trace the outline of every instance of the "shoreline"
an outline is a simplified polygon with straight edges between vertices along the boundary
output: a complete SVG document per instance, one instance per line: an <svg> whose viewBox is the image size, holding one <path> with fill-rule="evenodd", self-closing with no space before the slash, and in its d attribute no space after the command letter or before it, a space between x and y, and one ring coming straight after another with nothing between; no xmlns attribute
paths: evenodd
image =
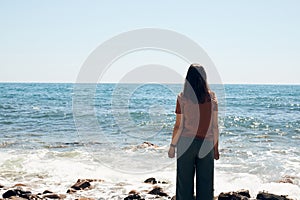
<svg viewBox="0 0 300 200"><path fill-rule="evenodd" d="M114 183L108 182L102 179L78 179L75 183L70 185L69 188L64 188L65 192L56 192L60 190L56 190L47 189L46 184L38 189L31 187L30 184L17 183L12 186L7 186L0 184L0 200L5 199L16 199L20 200L25 199L32 200L55 199L93 200L120 199L129 200L133 199L140 200L156 199L161 200L176 200L174 188L170 191L171 183L157 179L153 177L142 180L137 186L129 183L123 182ZM272 192L264 191L258 192L255 197L250 195L249 190L240 188L240 190L227 192L228 191L215 195L214 199L225 200L237 199L250 200L258 199L263 200L296 200L285 194L273 194Z"/></svg>

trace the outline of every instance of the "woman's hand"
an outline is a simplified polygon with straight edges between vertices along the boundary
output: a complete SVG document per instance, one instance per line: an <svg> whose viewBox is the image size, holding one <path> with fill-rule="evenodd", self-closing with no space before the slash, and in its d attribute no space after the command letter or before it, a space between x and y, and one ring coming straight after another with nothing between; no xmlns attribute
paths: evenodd
<svg viewBox="0 0 300 200"><path fill-rule="evenodd" d="M175 147L170 146L168 153L168 157L170 158L174 158L175 156Z"/></svg>
<svg viewBox="0 0 300 200"><path fill-rule="evenodd" d="M218 149L214 149L214 158L215 160L219 160L219 150Z"/></svg>

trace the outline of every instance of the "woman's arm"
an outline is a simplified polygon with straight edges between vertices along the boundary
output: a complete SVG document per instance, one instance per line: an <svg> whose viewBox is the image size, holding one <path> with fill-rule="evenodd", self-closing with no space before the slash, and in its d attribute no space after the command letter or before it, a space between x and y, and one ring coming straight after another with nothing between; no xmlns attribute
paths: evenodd
<svg viewBox="0 0 300 200"><path fill-rule="evenodd" d="M181 114L176 114L176 120L173 131L171 144L169 150L168 155L170 158L174 158L175 156L175 147L177 144L181 134L183 127L183 115Z"/></svg>
<svg viewBox="0 0 300 200"><path fill-rule="evenodd" d="M176 145L178 141L182 131L183 127L183 119L182 114L176 114L176 121L173 129L172 140L171 144Z"/></svg>
<svg viewBox="0 0 300 200"><path fill-rule="evenodd" d="M219 135L218 118L218 111L216 110L214 111L213 112L213 129L214 145L214 159L218 160L219 158Z"/></svg>

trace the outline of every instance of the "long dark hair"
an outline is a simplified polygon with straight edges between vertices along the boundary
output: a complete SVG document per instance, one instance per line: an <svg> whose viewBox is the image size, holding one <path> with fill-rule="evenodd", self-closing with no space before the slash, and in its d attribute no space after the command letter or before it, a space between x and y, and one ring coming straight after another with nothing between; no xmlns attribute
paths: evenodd
<svg viewBox="0 0 300 200"><path fill-rule="evenodd" d="M184 85L183 96L189 99L194 103L203 103L208 100L210 100L209 90L207 82L207 78L206 73L204 69L201 65L197 64L191 64L188 70L186 77L185 83Z"/></svg>

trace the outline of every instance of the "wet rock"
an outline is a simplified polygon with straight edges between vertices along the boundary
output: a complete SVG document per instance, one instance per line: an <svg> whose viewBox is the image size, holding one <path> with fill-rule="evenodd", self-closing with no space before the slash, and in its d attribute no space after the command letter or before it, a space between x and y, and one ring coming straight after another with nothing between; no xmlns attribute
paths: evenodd
<svg viewBox="0 0 300 200"><path fill-rule="evenodd" d="M276 182L281 183L287 183L294 184L295 179L297 179L297 178L293 176L286 175L284 176L278 181Z"/></svg>
<svg viewBox="0 0 300 200"><path fill-rule="evenodd" d="M143 182L146 183L156 184L157 182L155 178L152 177L147 179Z"/></svg>
<svg viewBox="0 0 300 200"><path fill-rule="evenodd" d="M256 199L261 200L292 200L288 198L287 199L287 195L277 195L265 192L261 192L258 194L257 195Z"/></svg>
<svg viewBox="0 0 300 200"><path fill-rule="evenodd" d="M287 183L294 184L292 179L288 178L282 178L284 179L277 181L280 183Z"/></svg>
<svg viewBox="0 0 300 200"><path fill-rule="evenodd" d="M66 196L61 194L49 193L50 194L46 194L42 196L43 200L44 198L55 199L62 199L66 198Z"/></svg>
<svg viewBox="0 0 300 200"><path fill-rule="evenodd" d="M52 191L46 190L41 194L43 194L54 193Z"/></svg>
<svg viewBox="0 0 300 200"><path fill-rule="evenodd" d="M164 192L163 192L162 188L158 187L155 187L150 191L147 193L149 194L163 196L167 196L165 197L169 196Z"/></svg>
<svg viewBox="0 0 300 200"><path fill-rule="evenodd" d="M237 192L236 192L220 193L218 197L218 200L249 200L250 196L249 191L245 190Z"/></svg>
<svg viewBox="0 0 300 200"><path fill-rule="evenodd" d="M137 194L132 194L124 198L124 200L146 200L143 198L141 198L141 196Z"/></svg>
<svg viewBox="0 0 300 200"><path fill-rule="evenodd" d="M157 148L158 146L152 143L148 142L142 142L144 143L139 146L141 147L145 147L143 148L148 147L152 147Z"/></svg>
<svg viewBox="0 0 300 200"><path fill-rule="evenodd" d="M75 184L71 186L71 188L67 190L67 193L71 194L75 192L77 191L75 190L80 190L89 189L91 188L91 184L89 183L94 182L102 182L105 180L99 179L78 179L76 183Z"/></svg>
<svg viewBox="0 0 300 200"><path fill-rule="evenodd" d="M9 190L7 191L4 193L3 193L2 197L5 198L9 198L13 196L16 196L18 194L13 190Z"/></svg>
<svg viewBox="0 0 300 200"><path fill-rule="evenodd" d="M81 182L85 181L90 182L104 182L104 180L100 179L78 179L77 182Z"/></svg>
<svg viewBox="0 0 300 200"><path fill-rule="evenodd" d="M72 188L68 189L67 192L68 194L72 194L76 192L78 190L76 190Z"/></svg>
<svg viewBox="0 0 300 200"><path fill-rule="evenodd" d="M14 196L19 197L26 198L24 199L29 199L31 195L32 195L30 191L24 191L19 189L15 189L13 190L9 190L4 193L3 193L2 197L5 198L9 198Z"/></svg>
<svg viewBox="0 0 300 200"><path fill-rule="evenodd" d="M91 185L89 180L82 179L78 179L78 181L72 186L70 187L73 189L77 190L81 190L89 188Z"/></svg>
<svg viewBox="0 0 300 200"><path fill-rule="evenodd" d="M245 197L251 198L249 191L250 190L243 190L245 189L237 191L237 195L238 194L242 196L246 196Z"/></svg>
<svg viewBox="0 0 300 200"><path fill-rule="evenodd" d="M18 183L13 186L14 187L25 187L27 185L24 184Z"/></svg>
<svg viewBox="0 0 300 200"><path fill-rule="evenodd" d="M137 194L139 193L135 190L131 190L128 194Z"/></svg>
<svg viewBox="0 0 300 200"><path fill-rule="evenodd" d="M38 196L42 194L39 193L39 194L35 194L31 195L29 199L32 200L39 200L43 197Z"/></svg>
<svg viewBox="0 0 300 200"><path fill-rule="evenodd" d="M25 200L27 199L20 197L14 196L8 199L12 200Z"/></svg>

